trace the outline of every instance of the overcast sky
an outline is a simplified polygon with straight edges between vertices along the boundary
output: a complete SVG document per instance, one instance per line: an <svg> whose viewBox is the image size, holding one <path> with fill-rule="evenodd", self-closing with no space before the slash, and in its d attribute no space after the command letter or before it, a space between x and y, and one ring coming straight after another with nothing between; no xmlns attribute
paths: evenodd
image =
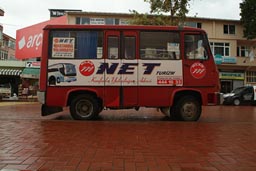
<svg viewBox="0 0 256 171"><path fill-rule="evenodd" d="M0 22L4 28L4 33L11 36L15 38L16 34L16 30L47 20L51 17L48 9L73 9L92 12L110 12L125 13L129 13L129 10L136 10L140 13L147 13L150 11L149 4L141 0L0 0L0 7L5 11L5 15L2 17L0 17ZM191 0L190 12L189 12L188 16L193 16L209 18L230 19L240 19L240 11L239 4L243 0Z"/></svg>

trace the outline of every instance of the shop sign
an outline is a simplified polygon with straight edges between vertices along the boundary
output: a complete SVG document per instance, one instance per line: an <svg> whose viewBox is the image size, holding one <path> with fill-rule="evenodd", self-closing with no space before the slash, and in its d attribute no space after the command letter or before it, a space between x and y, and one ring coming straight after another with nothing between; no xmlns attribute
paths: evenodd
<svg viewBox="0 0 256 171"><path fill-rule="evenodd" d="M50 17L59 17L65 15L65 11L67 10L61 10L55 9L57 10L50 10Z"/></svg>
<svg viewBox="0 0 256 171"><path fill-rule="evenodd" d="M31 68L40 68L41 62L37 61L27 61L26 63L26 67Z"/></svg>
<svg viewBox="0 0 256 171"><path fill-rule="evenodd" d="M23 59L32 58L41 57L42 49L43 32L43 28L47 25L52 24L66 24L67 22L67 17L65 16L61 16L63 17L60 17L53 19L40 23L21 29L16 31L16 46L15 57L18 59Z"/></svg>
<svg viewBox="0 0 256 171"><path fill-rule="evenodd" d="M236 64L237 62L236 57L223 57L222 62L223 63L232 64Z"/></svg>
<svg viewBox="0 0 256 171"><path fill-rule="evenodd" d="M219 76L220 79L224 79L239 80L244 80L245 78L244 73L239 73L225 72L221 72L220 71Z"/></svg>
<svg viewBox="0 0 256 171"><path fill-rule="evenodd" d="M60 17L65 15L65 12L73 11L77 11L81 12L82 10L67 9L51 9L49 10L50 12L50 17Z"/></svg>
<svg viewBox="0 0 256 171"><path fill-rule="evenodd" d="M223 57L222 56L217 54L217 55L214 56L214 58L215 64L219 65L222 64L222 59Z"/></svg>
<svg viewBox="0 0 256 171"><path fill-rule="evenodd" d="M214 60L217 65L221 65L222 63L229 64L236 64L237 62L237 61L236 57L226 57L218 54L214 56Z"/></svg>

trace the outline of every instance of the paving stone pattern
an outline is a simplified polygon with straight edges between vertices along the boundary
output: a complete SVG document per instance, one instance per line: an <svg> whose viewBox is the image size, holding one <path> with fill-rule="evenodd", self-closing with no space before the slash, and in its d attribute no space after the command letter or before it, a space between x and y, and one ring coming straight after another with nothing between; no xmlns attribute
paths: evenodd
<svg viewBox="0 0 256 171"><path fill-rule="evenodd" d="M103 114L102 119L94 121L73 121L66 113L62 114L64 119L59 120L60 115L56 118L52 117L41 118L38 114L38 104L25 104L27 105L4 106L0 107L0 115L4 115L9 114L9 117L5 118L0 117L0 168L4 171L18 170L61 171L175 171L256 171L256 121L249 119L252 117L254 109L250 107L244 107L233 110L231 107L223 108L216 107L209 110L204 108L204 114L199 122L185 122L166 121L162 115L149 114L143 119L127 120L128 117L120 117L125 119L113 119L117 112L107 111L107 113L114 113L108 117ZM248 120L237 118L225 123L226 120L232 116L224 117L224 121L219 117L229 110L237 111L237 115L245 113L249 118ZM141 112L151 112L146 109ZM208 116L211 120L206 120ZM252 114L249 116L248 111ZM24 113L25 117L21 117Z"/></svg>

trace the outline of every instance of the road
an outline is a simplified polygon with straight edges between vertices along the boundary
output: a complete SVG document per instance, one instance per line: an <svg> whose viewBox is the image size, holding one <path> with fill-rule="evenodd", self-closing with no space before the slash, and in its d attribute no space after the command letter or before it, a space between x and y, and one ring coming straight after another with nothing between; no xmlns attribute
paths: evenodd
<svg viewBox="0 0 256 171"><path fill-rule="evenodd" d="M65 170L71 171L75 170L84 171L194 171L256 171L256 107L252 106L217 106L203 107L203 112L199 122L185 122L169 121L165 116L153 109L142 108L140 111L130 110L111 110L103 111L99 119L92 121L76 121L72 120L67 109L63 112L45 117L40 117L40 105L37 103L10 103L0 102L0 169L7 171L8 169L17 170Z"/></svg>

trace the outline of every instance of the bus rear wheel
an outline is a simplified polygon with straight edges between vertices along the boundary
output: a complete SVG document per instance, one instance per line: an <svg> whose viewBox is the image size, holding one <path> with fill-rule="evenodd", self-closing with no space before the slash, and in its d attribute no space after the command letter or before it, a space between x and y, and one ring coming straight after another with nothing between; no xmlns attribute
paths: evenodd
<svg viewBox="0 0 256 171"><path fill-rule="evenodd" d="M76 97L71 101L70 108L70 112L73 119L78 120L90 120L94 119L98 116L99 112L99 105L98 101L94 96L86 94L82 95L80 95Z"/></svg>
<svg viewBox="0 0 256 171"><path fill-rule="evenodd" d="M172 114L177 118L180 120L185 121L196 121L200 118L201 112L201 105L198 99L192 96L183 96L185 97L181 97L174 106L173 109Z"/></svg>

